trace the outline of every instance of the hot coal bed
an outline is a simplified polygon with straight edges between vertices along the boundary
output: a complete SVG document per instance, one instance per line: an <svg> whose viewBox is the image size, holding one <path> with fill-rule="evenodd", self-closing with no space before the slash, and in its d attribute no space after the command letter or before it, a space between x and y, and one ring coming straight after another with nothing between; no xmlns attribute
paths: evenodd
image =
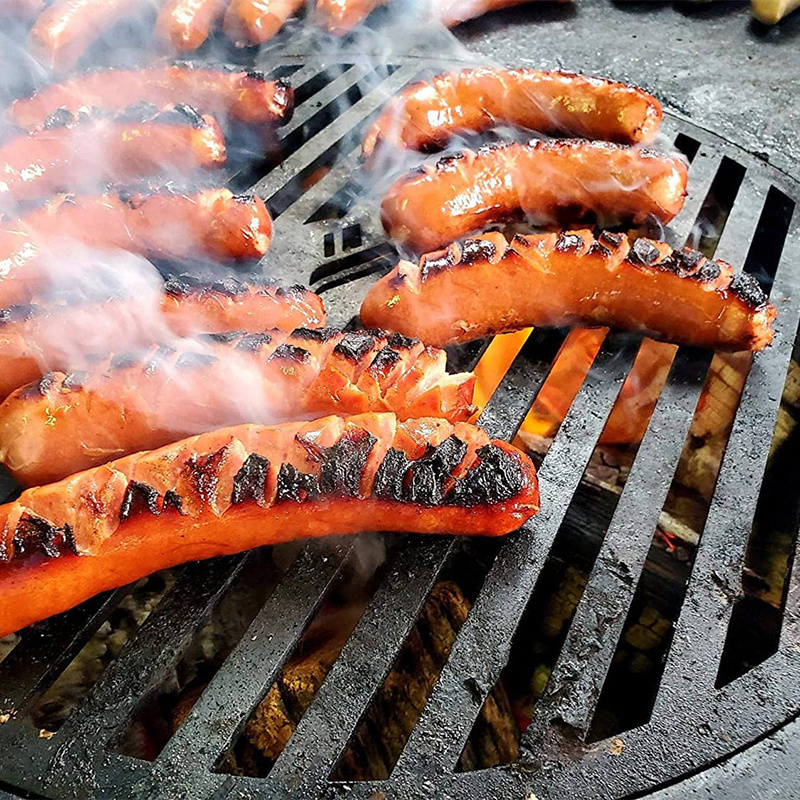
<svg viewBox="0 0 800 800"><path fill-rule="evenodd" d="M591 370L567 408L542 427L540 398L566 350L567 331L542 331L451 350L452 368L482 367L489 398L479 422L492 434L526 446L540 465L542 512L503 542L373 535L284 546L177 568L101 597L7 639L0 667L0 782L20 797L133 798L460 798L677 797L699 774L724 783L728 763L785 736L800 709L796 540L800 514L800 354L796 340L800 311L800 183L739 147L677 115L667 114L663 135L690 160L690 199L667 233L673 246L690 241L708 256L725 259L755 276L779 308L774 344L764 352L738 359L680 347L668 360L652 403L642 403L630 437L610 437L608 423L637 388L633 383L643 360L641 337L610 334L601 339ZM307 284L324 296L333 324L352 324L367 287L396 260L371 201L361 191L357 154L361 136L388 96L442 63L401 57L386 66L364 57L323 67L309 54L265 58L266 71L293 84L298 106L268 163L231 176L231 186L250 189L268 201L278 231L266 268L278 281ZM721 797L747 796L747 784L732 783Z"/></svg>

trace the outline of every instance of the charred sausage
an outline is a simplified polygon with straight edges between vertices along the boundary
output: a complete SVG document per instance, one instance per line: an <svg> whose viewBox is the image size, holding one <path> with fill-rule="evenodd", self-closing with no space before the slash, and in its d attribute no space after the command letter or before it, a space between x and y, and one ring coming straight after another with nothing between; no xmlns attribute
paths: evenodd
<svg viewBox="0 0 800 800"><path fill-rule="evenodd" d="M535 469L529 458L505 442L490 440L486 433L471 425L436 419L399 421L391 414L369 414L348 418L335 417L268 428L248 425L202 434L155 451L136 454L46 486L25 491L17 501L0 507L0 556L8 562L0 565L0 634L6 634L67 609L100 592L178 564L302 538L380 530L434 534L503 535L517 529L538 510L539 500Z"/></svg>
<svg viewBox="0 0 800 800"><path fill-rule="evenodd" d="M50 482L125 455L165 445L187 435L245 422L272 423L325 416L390 411L400 418L433 417L463 422L472 415L473 374L448 375L445 352L397 334L388 337L372 332L343 333L332 329L300 329L290 333L274 330L254 334L228 333L210 335L207 341L187 343L178 348L153 347L142 353L119 353L89 367L87 372L51 373L11 394L0 407L0 459L19 483L28 486ZM244 388L247 396L229 390L234 385Z"/></svg>
<svg viewBox="0 0 800 800"><path fill-rule="evenodd" d="M207 40L214 25L224 13L227 0L167 0L161 8L156 22L155 35L162 43L175 52L182 53L195 51Z"/></svg>
<svg viewBox="0 0 800 800"><path fill-rule="evenodd" d="M50 266L60 262L66 251L76 244L99 250L118 248L152 257L182 259L205 257L219 260L258 259L267 252L271 240L272 224L267 208L260 198L253 196L234 196L228 189L211 189L189 194L165 190L158 192L59 197L46 206L7 223L0 230L0 308L28 302L45 281L46 275L51 281L58 271Z"/></svg>
<svg viewBox="0 0 800 800"><path fill-rule="evenodd" d="M15 137L0 148L0 208L7 210L16 203L43 198L60 192L91 189L105 183L127 184L152 176L167 176L185 171L217 168L226 161L225 139L213 117L203 116L188 106L176 106L161 112L153 106L132 106L114 119L92 118L76 122L68 113L58 119L59 126Z"/></svg>
<svg viewBox="0 0 800 800"><path fill-rule="evenodd" d="M16 100L9 108L9 120L25 130L38 130L52 113L64 109L75 115L93 108L121 110L135 103L149 103L159 107L181 103L197 108L222 120L230 117L248 124L282 124L291 118L294 102L292 89L283 81L270 81L257 72L233 71L177 65L159 65L133 70L105 70L79 75L62 83L48 86L28 98Z"/></svg>
<svg viewBox="0 0 800 800"><path fill-rule="evenodd" d="M39 15L30 32L28 40L29 50L47 69L58 72L72 69L91 44L121 21L143 13L147 10L148 4L139 0L56 0Z"/></svg>
<svg viewBox="0 0 800 800"><path fill-rule="evenodd" d="M125 286L110 296L106 294L77 303L47 301L43 303L13 306L0 311L0 400L22 385L41 378L43 369L63 369L75 363L77 350L84 359L132 346L146 347L165 330L177 336L238 330L253 334L271 327L289 331L299 327L318 328L325 324L326 316L321 297L300 286L283 287L228 279L212 282L204 282L188 276L175 276L166 281L162 294L149 298L125 296ZM102 319L116 324L99 325Z"/></svg>
<svg viewBox="0 0 800 800"><path fill-rule="evenodd" d="M532 326L593 325L641 331L661 340L722 350L760 350L770 343L776 310L753 277L746 273L735 275L730 264L710 261L697 251L676 251L664 242L640 239L633 242L623 234L603 233L595 237L587 230L560 233L515 237L510 244L501 234L488 234L422 257L418 264L403 262L371 288L360 311L363 323L401 332L412 330L426 342L441 346Z"/></svg>
<svg viewBox="0 0 800 800"><path fill-rule="evenodd" d="M231 0L225 15L223 26L225 34L236 46L241 47L261 44L273 38L288 20L296 15L304 7L304 0Z"/></svg>
<svg viewBox="0 0 800 800"><path fill-rule="evenodd" d="M552 136L565 135L629 144L653 141L663 116L660 104L654 97L635 87L604 79L559 72L547 72L531 69L515 69L507 70L482 68L443 74L407 87L384 110L365 138L362 155L368 160L381 143L426 152L442 149L456 135L472 132L481 133L497 125L513 125Z"/></svg>
<svg viewBox="0 0 800 800"><path fill-rule="evenodd" d="M436 165L397 180L383 199L381 210L385 229L392 238L417 252L426 252L444 246L471 233L527 215L534 222L575 222L577 218L595 217L603 224L615 224L625 221L641 222L651 215L667 223L681 210L686 196L687 168L683 161L647 151L602 142L558 141L490 146L474 152L466 151L440 159Z"/></svg>

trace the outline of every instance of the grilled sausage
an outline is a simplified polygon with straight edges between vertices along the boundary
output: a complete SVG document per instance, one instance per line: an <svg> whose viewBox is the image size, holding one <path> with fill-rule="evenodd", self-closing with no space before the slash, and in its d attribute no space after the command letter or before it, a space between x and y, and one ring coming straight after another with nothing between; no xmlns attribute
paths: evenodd
<svg viewBox="0 0 800 800"><path fill-rule="evenodd" d="M516 529L538 510L539 498L534 466L526 455L469 424L427 419L398 422L393 414L368 414L349 418L334 417L267 428L249 424L205 434L150 452L137 454L76 475L58 483L25 491L16 502L0 506L0 554L8 563L0 565L0 634L6 634L69 608L98 593L178 564L296 539L379 530L433 534L503 535Z"/></svg>
<svg viewBox="0 0 800 800"><path fill-rule="evenodd" d="M304 0L231 0L225 15L223 26L226 36L238 47L242 47L261 44L273 38L288 20L296 15L304 7Z"/></svg>
<svg viewBox="0 0 800 800"><path fill-rule="evenodd" d="M189 106L177 106L161 112L153 106L132 106L115 119L92 118L75 123L71 118L67 124L15 137L0 148L0 168L4 174L0 186L0 208L8 209L15 203L37 199L61 192L96 188L105 183L126 184L152 176L168 176L182 171L217 168L224 163L226 156L225 140L219 127L212 117L202 116Z"/></svg>
<svg viewBox="0 0 800 800"><path fill-rule="evenodd" d="M464 22L481 16L489 12L496 11L532 2L534 0L434 0L434 13L437 19L448 28L452 28ZM570 0L558 0L563 3Z"/></svg>
<svg viewBox="0 0 800 800"><path fill-rule="evenodd" d="M94 108L121 110L135 103L146 102L160 107L170 104L184 103L221 119L230 117L248 124L282 124L291 118L294 102L292 89L283 81L268 81L261 73L194 67L187 65L159 65L135 70L104 70L80 75L61 83L48 86L28 98L16 100L9 108L9 120L25 130L35 130L43 126L49 116L62 108L74 114Z"/></svg>
<svg viewBox="0 0 800 800"><path fill-rule="evenodd" d="M156 22L155 33L157 38L173 51L183 53L195 51L208 39L212 28L223 16L227 0L167 0L161 8Z"/></svg>
<svg viewBox="0 0 800 800"><path fill-rule="evenodd" d="M513 125L553 136L566 135L629 144L653 141L662 118L662 108L656 99L638 88L604 79L558 72L547 72L531 69L506 70L482 68L443 74L407 87L384 110L365 138L362 154L368 160L379 145L385 142L397 147L427 152L443 149L455 135L471 132L481 133L497 125Z"/></svg>
<svg viewBox="0 0 800 800"><path fill-rule="evenodd" d="M772 340L775 309L751 275L744 273L735 276L729 263L707 260L701 253L689 250L674 251L667 243L640 238L634 242L622 234L603 233L595 237L588 230L515 237L510 245L501 234L488 234L422 257L418 264L403 262L371 288L360 311L363 323L401 332L411 331L436 347L533 326L595 325L642 331L665 341L724 350L761 350Z"/></svg>
<svg viewBox="0 0 800 800"><path fill-rule="evenodd" d="M342 36L349 32L359 24L376 8L385 4L387 0L316 0L315 20L331 34L337 36Z"/></svg>
<svg viewBox="0 0 800 800"><path fill-rule="evenodd" d="M221 333L231 331L254 333L272 328L289 331L299 328L322 328L326 321L326 312L321 297L300 285L285 287L249 281L241 281L229 278L222 281L207 282L181 274L167 280L160 305L168 326L177 336L189 336L201 333Z"/></svg>
<svg viewBox="0 0 800 800"><path fill-rule="evenodd" d="M19 483L28 486L50 482L130 453L162 446L185 435L246 422L270 423L340 414L392 411L401 419L429 416L462 422L470 417L474 383L473 374L447 375L445 352L396 334L388 337L372 332L343 333L332 329L300 329L290 333L274 330L254 334L228 333L209 335L210 342L191 342L177 349L153 347L141 353L119 353L87 368L92 372L51 373L11 394L0 407L0 459ZM247 396L229 390L232 385L241 386Z"/></svg>
<svg viewBox="0 0 800 800"><path fill-rule="evenodd" d="M273 227L268 211L261 198L253 196L234 196L228 189L206 189L189 195L165 190L155 192L61 197L46 205L0 227L0 308L27 302L47 279L53 280L57 271L53 268L75 244L101 250L119 248L151 257L182 259L201 257L227 260L258 259L268 251Z"/></svg>
<svg viewBox="0 0 800 800"><path fill-rule="evenodd" d="M444 157L435 165L398 180L385 196L381 208L384 226L390 237L419 253L445 246L464 236L500 222L508 222L527 214L535 223L558 221L569 223L592 215L605 225L630 220L642 223L650 214L667 223L682 209L686 194L687 169L683 161L642 150L607 143L570 140L493 146Z"/></svg>
<svg viewBox="0 0 800 800"><path fill-rule="evenodd" d="M32 54L49 70L60 72L72 69L91 44L121 21L146 12L148 4L142 0L55 0L52 4L39 15L29 34L28 47Z"/></svg>
<svg viewBox="0 0 800 800"><path fill-rule="evenodd" d="M270 328L289 330L299 327L316 328L325 325L326 315L321 297L300 286L282 287L229 279L208 283L186 276L177 276L167 280L162 294L149 298L125 296L125 286L116 294L105 293L76 303L47 301L43 303L14 306L0 310L0 401L16 389L41 377L44 368L62 369L75 362L77 350L86 358L131 346L146 347L165 330L181 336L237 330L254 333ZM99 325L99 319L118 321L111 331L107 325Z"/></svg>

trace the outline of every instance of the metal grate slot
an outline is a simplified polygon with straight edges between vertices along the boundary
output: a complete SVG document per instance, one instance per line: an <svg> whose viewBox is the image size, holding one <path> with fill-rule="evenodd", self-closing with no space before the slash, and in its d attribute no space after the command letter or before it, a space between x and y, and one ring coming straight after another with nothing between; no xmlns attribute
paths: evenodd
<svg viewBox="0 0 800 800"><path fill-rule="evenodd" d="M695 645L695 652L703 654L703 673L708 680L708 668L715 675L732 602L741 591L740 578L745 545L752 522L752 511L748 514L745 509L753 509L759 488L777 413L777 403L784 382L799 315L787 309L776 324L776 339L771 348L755 356L729 442L712 505L701 540L689 590L692 602L685 606L678 627L665 679L669 688L688 660L697 662L698 656L689 654L690 641ZM786 270L781 273L782 281L774 286L773 295L780 306L780 298L794 292L797 279ZM782 264L795 257L791 248L783 252ZM740 470L746 470L748 480L744 480Z"/></svg>
<svg viewBox="0 0 800 800"><path fill-rule="evenodd" d="M549 548L567 509L568 501L575 489L635 354L636 346L627 336L623 341L612 335L604 346L549 451L539 471L542 511L503 546L466 623L452 650L451 655L422 717L396 767L397 772L408 774L451 771L455 766L483 702L495 684L507 660L511 638L535 584ZM476 664L474 652L481 652L485 658Z"/></svg>
<svg viewBox="0 0 800 800"><path fill-rule="evenodd" d="M420 714L482 583L501 544L499 540L474 538L461 541L442 566L415 622L393 662L390 673L372 699L331 776L331 781L352 780L371 780L388 778Z"/></svg>
<svg viewBox="0 0 800 800"><path fill-rule="evenodd" d="M360 537L350 549L333 581L326 589L324 596L294 649L292 656L247 721L247 730L240 735L218 767L221 772L259 777L267 776L276 760L292 737L295 726L315 697L333 662L338 659L343 647L393 562L397 545L394 539Z"/></svg>
<svg viewBox="0 0 800 800"><path fill-rule="evenodd" d="M101 595L57 617L49 619L28 628L23 634L21 640L0 665L0 685L2 689L2 713L15 716L41 692L72 660L119 603L130 592L130 587L123 588Z"/></svg>
<svg viewBox="0 0 800 800"><path fill-rule="evenodd" d="M329 587L339 574L353 541L343 546L327 547L327 553L322 559L317 549L307 546L296 560L283 580L253 621L237 647L209 684L181 726L162 752L157 763L158 772L169 776L174 786L180 786L199 774L205 774L218 765L235 740L249 716L290 655ZM194 743L201 740L207 745L201 750Z"/></svg>
<svg viewBox="0 0 800 800"><path fill-rule="evenodd" d="M185 649L198 628L203 625L242 566L246 555L187 565L167 596L125 648L120 656L108 669L90 697L67 721L54 739L58 746L54 756L48 790L56 794L64 793L75 780L74 776L84 774L98 754L98 749L106 746L129 720L139 703L162 682L167 672Z"/></svg>

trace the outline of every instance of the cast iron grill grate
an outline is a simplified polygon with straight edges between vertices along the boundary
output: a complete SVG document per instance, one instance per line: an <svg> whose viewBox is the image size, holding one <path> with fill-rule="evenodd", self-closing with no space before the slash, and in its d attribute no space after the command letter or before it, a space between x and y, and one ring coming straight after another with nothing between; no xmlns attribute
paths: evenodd
<svg viewBox="0 0 800 800"><path fill-rule="evenodd" d="M692 237L709 251L757 274L779 308L775 343L751 362L651 713L645 723L613 739L585 742L698 401L712 354L680 348L604 536L557 662L527 731L516 764L463 773L455 768L481 709L507 662L515 632L580 486L582 476L642 341L636 336L609 334L545 456L540 469L542 513L502 543L423 712L388 781L336 782L329 778L459 540L406 538L392 551L381 582L294 734L265 779L217 772L218 763L294 649L355 544L348 540L304 545L179 729L152 763L124 756L113 747L121 731L178 660L253 555L244 555L186 566L168 593L88 695L52 737L42 737L26 713L119 603L123 589L29 629L0 667L0 698L9 718L0 727L0 781L10 789L43 797L273 798L355 797L636 797L707 766L769 734L800 713L799 611L797 589L787 591L776 652L735 679L718 686L719 667L735 601L741 594L744 559L800 317L800 214L794 212L800 189L792 180L734 146L676 116L665 120L665 134L691 158L690 198L670 234L677 245ZM296 117L280 134L284 155L253 187L276 213L278 235L267 262L279 280L306 282L324 295L334 324L350 323L369 284L391 263L394 252L383 236L373 203L358 199L357 151L361 133L385 100L427 66L413 59L382 70L358 62L321 70L300 59L274 68L299 88ZM565 331L531 333L479 420L494 437L513 438L552 367ZM467 346L451 356L461 368L476 363L481 348ZM717 207L716 236L694 224ZM234 184L252 183L252 175L239 175Z"/></svg>

